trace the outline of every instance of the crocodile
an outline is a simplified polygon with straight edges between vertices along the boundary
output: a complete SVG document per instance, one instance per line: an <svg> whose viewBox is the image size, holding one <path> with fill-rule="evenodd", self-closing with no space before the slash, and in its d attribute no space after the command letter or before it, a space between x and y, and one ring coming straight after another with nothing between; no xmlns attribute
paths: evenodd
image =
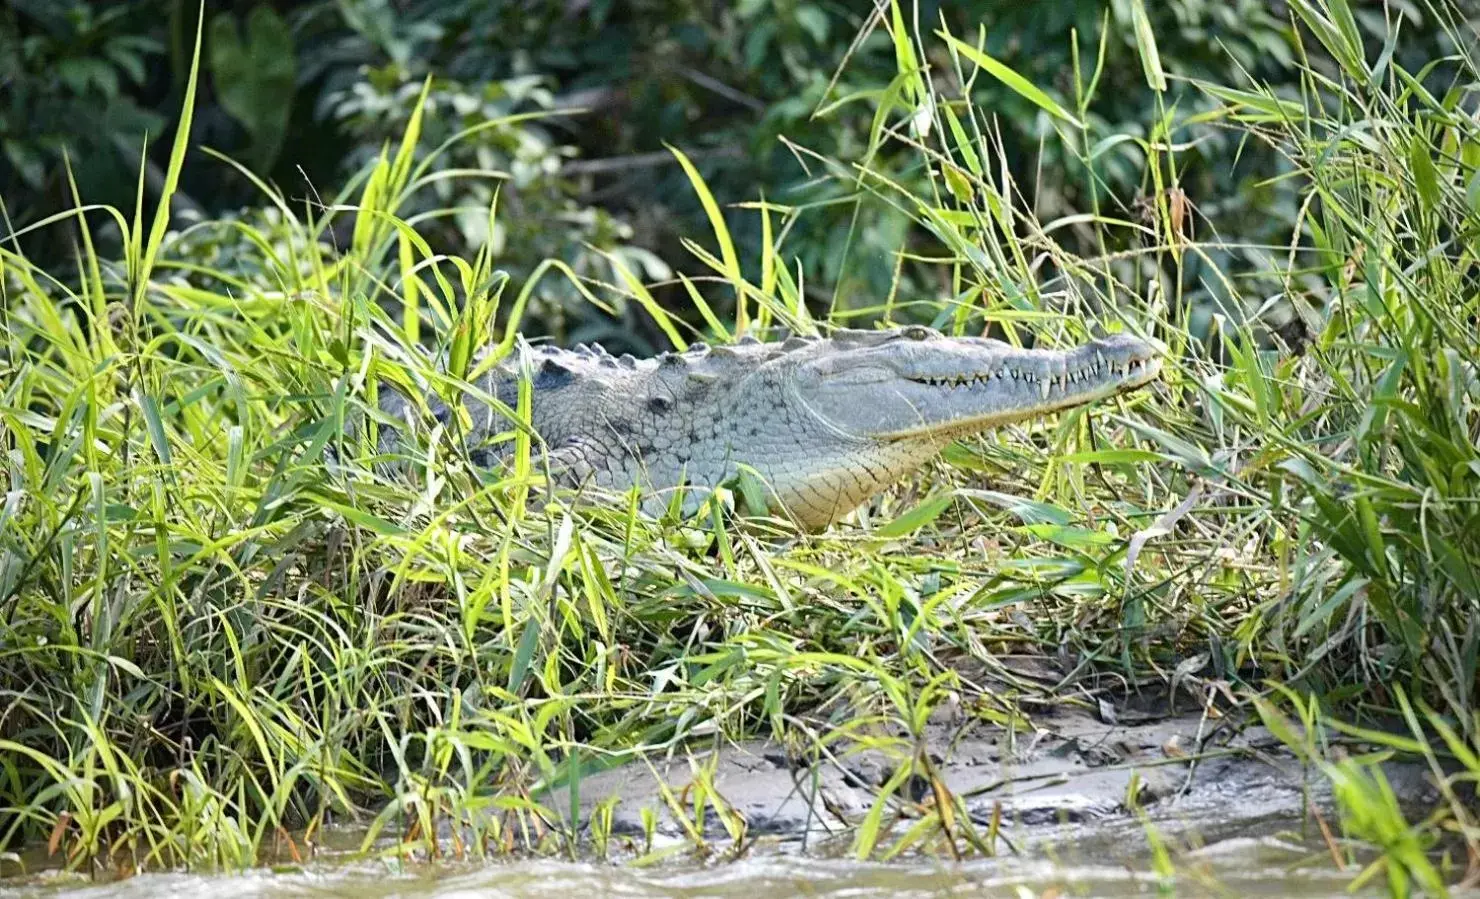
<svg viewBox="0 0 1480 899"><path fill-rule="evenodd" d="M510 412L477 397L493 397L510 410L518 405L521 378L530 382L529 427L537 434L557 484L622 492L638 485L644 511L657 515L667 508L675 490L683 490L682 509L691 515L714 490L733 482L746 465L767 489L767 507L812 530L826 527L920 467L953 441L974 433L1114 396L1153 381L1161 370L1160 354L1151 342L1124 334L1101 337L1069 350L1025 349L984 337L949 337L927 326L908 326L886 330L838 329L826 337L798 336L766 343L751 337L713 348L700 343L652 358L615 357L597 345L566 349L517 341L517 349L472 377L461 401L466 419L432 397L426 408L460 438L475 466L493 467L512 454ZM389 422L415 421L415 405L397 390L382 391L380 405ZM381 427L381 452L395 452L401 445L393 428Z"/></svg>

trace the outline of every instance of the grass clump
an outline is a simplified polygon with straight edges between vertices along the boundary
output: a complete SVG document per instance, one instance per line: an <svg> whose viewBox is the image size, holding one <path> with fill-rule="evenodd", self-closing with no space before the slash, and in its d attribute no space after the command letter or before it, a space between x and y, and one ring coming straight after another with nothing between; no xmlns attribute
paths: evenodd
<svg viewBox="0 0 1480 899"><path fill-rule="evenodd" d="M419 457L404 476L387 474L345 424L368 413L382 381L464 391L478 346L509 345L543 279L560 276L597 306L637 302L675 342L822 317L772 241L753 281L736 258L722 209L683 159L709 213L719 254L691 245L714 275L683 280L693 310L670 311L616 258L610 283L580 278L555 262L512 286L486 250L471 260L438 255L396 211L427 182L418 111L405 135L339 197L304 205L261 183L270 215L171 230L168 189L152 219L84 206L28 228L0 247L4 324L0 410L6 483L0 506L0 842L43 841L77 865L247 864L284 836L311 841L327 822L357 819L434 854L450 821L456 852L578 851L573 809L548 807L541 790L614 764L722 740L769 734L818 751L861 719L889 723L900 739L875 738L902 763L854 840L857 853L982 848L944 799L891 845L883 801L929 767L912 742L936 704L955 700L1006 729L1070 691L1201 678L1261 701L1268 720L1300 707L1308 729L1280 728L1316 762L1315 728L1369 737L1384 720L1409 734L1388 748L1433 759L1453 801L1423 827L1460 833L1474 859L1477 712L1480 426L1474 237L1480 220L1480 131L1471 108L1475 61L1462 53L1415 74L1353 42L1346 3L1292 3L1307 54L1304 91L1280 97L1256 85L1198 85L1225 105L1193 122L1167 112L1137 144L1147 164L1146 219L1122 216L1114 197L1072 222L1038 222L1008 169L991 167L991 116L971 103L972 79L999 77L1040 107L1096 185L1095 77L1077 70L1072 102L1025 83L966 37L909 32L899 11L886 23L902 74L879 102L874 139L913 147L936 192L913 197L871 167L821 159L820 174L905 210L931 249L899 260L950 285L945 303L887 299L826 315L930 321L949 330L1078 342L1097 321L1122 319L1158 333L1175 351L1164 384L1130 401L950 448L944 465L826 535L769 535L716 514L696 522L645 518L618 504L602 509L529 505L539 461L507 473L483 473L434 421L376 423L413 430ZM1301 198L1288 245L1255 248L1259 271L1224 271L1228 241L1194 237L1177 173L1183 131L1212 123L1271 149L1276 180ZM1385 827L1397 811L1353 800L1349 821L1421 884L1430 845ZM20 243L67 228L77 235L77 272L48 274L28 262ZM1051 686L1016 679L1000 659L1021 653L1059 657L1067 674ZM217 233L255 249L255 267L230 272L195 261ZM1187 302L1188 283L1217 285L1223 316ZM92 230L100 220L119 234L123 260L105 261ZM768 234L807 210L755 203ZM1150 90L1167 89L1149 32L1141 45ZM187 115L166 177L173 185L190 145ZM1382 796L1342 767L1348 796ZM735 837L745 826L712 797ZM1336 716L1308 714L1311 693Z"/></svg>

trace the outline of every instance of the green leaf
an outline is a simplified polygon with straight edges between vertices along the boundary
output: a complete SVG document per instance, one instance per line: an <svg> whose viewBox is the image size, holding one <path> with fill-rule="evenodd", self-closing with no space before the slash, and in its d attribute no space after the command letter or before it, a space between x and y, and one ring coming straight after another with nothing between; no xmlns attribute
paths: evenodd
<svg viewBox="0 0 1480 899"><path fill-rule="evenodd" d="M1043 523L1066 525L1073 519L1072 514L1067 510L1055 505L995 491L981 490L960 490L958 495L988 502L1001 507L1029 525Z"/></svg>
<svg viewBox="0 0 1480 899"><path fill-rule="evenodd" d="M359 201L351 238L351 254L361 260L367 260L376 234L376 219L374 213L385 205L384 200L391 171L391 165L383 148L365 183Z"/></svg>
<svg viewBox="0 0 1480 899"><path fill-rule="evenodd" d="M218 695L230 705L249 732L271 779L272 785L276 788L279 777L277 764L259 718L254 712L254 708L238 695L238 690L219 678L212 676L207 680Z"/></svg>
<svg viewBox="0 0 1480 899"><path fill-rule="evenodd" d="M1361 35L1354 16L1347 0L1327 0L1327 5L1331 13L1331 18L1349 49L1357 58L1361 59L1365 57Z"/></svg>
<svg viewBox="0 0 1480 899"><path fill-rule="evenodd" d="M152 445L161 464L167 466L171 464L172 458L167 435L159 413L158 404L152 396L142 395L137 396Z"/></svg>
<svg viewBox="0 0 1480 899"><path fill-rule="evenodd" d="M911 509L879 528L876 532L879 536L889 538L905 536L935 521L956 499L954 492L946 491L929 496Z"/></svg>
<svg viewBox="0 0 1480 899"><path fill-rule="evenodd" d="M1336 21L1327 18L1308 0L1291 0L1290 7L1349 74L1364 82L1369 80L1370 74L1365 68L1362 51L1362 45L1349 9L1344 0L1331 0Z"/></svg>
<svg viewBox="0 0 1480 899"><path fill-rule="evenodd" d="M509 692L517 694L525 682L541 630L540 620L532 616L527 619L512 661L508 683Z"/></svg>
<svg viewBox="0 0 1480 899"><path fill-rule="evenodd" d="M1241 90L1204 82L1197 82L1197 86L1205 92L1232 106L1245 120L1253 122L1274 121L1300 121L1304 116L1305 110L1299 103L1279 98L1269 93ZM1260 116L1251 116L1242 111L1247 109L1256 111Z"/></svg>
<svg viewBox="0 0 1480 899"><path fill-rule="evenodd" d="M143 302L152 268L169 226L171 204L178 185L184 159L189 146L198 82L205 3L201 0L198 12L197 30L189 75L182 104L182 109L149 237L134 273L134 290L135 320L139 319L138 311ZM143 164L141 162L141 194L142 198Z"/></svg>
<svg viewBox="0 0 1480 899"><path fill-rule="evenodd" d="M747 513L753 516L760 516L769 513L769 504L770 488L761 474L751 466L740 464L733 482L735 488L739 491Z"/></svg>
<svg viewBox="0 0 1480 899"><path fill-rule="evenodd" d="M325 508L337 512L348 521L383 536L403 536L407 533L405 529L373 514L333 500L311 491L305 491L304 497L316 501Z"/></svg>
<svg viewBox="0 0 1480 899"><path fill-rule="evenodd" d="M1420 132L1413 136L1409 146L1409 162L1413 172L1420 198L1426 211L1432 212L1439 204L1440 198L1438 174L1431 157L1429 145Z"/></svg>
<svg viewBox="0 0 1480 899"><path fill-rule="evenodd" d="M944 39L958 52L1023 97L1052 115L1078 128L1082 128L1084 124L1047 94L1014 70L985 53L961 41L943 30L936 33Z"/></svg>
<svg viewBox="0 0 1480 899"><path fill-rule="evenodd" d="M731 339L730 332L717 317L692 280L680 271L677 276L688 294L696 309L704 319L706 324L715 336L727 342ZM766 253L768 260L772 254Z"/></svg>
<svg viewBox="0 0 1480 899"><path fill-rule="evenodd" d="M687 344L670 316L655 299L647 288L628 268L616 254L606 254L612 267L640 305L649 313L655 322L670 340L675 348L681 351L687 348Z"/></svg>
<svg viewBox="0 0 1480 899"><path fill-rule="evenodd" d="M952 164L944 163L942 169L947 187L954 198L963 204L971 204L974 194L972 184L959 168Z"/></svg>
<svg viewBox="0 0 1480 899"><path fill-rule="evenodd" d="M736 333L744 333L749 323L745 300L745 293L737 253L720 208L697 169L681 150L665 143L666 147L675 157L684 171L701 203L719 246L725 275L734 285L736 292Z"/></svg>
<svg viewBox="0 0 1480 899"><path fill-rule="evenodd" d="M912 104L923 103L926 95L926 90L909 30L906 26L898 0L891 0L890 21L889 31L895 51L897 76L904 77L907 88L907 97Z"/></svg>
<svg viewBox="0 0 1480 899"><path fill-rule="evenodd" d="M130 660L116 655L110 655L107 662L114 667L122 670L128 674L140 680L147 681L152 680L137 664Z"/></svg>
<svg viewBox="0 0 1480 899"><path fill-rule="evenodd" d="M957 150L961 154L969 169L975 176L981 177L984 171L978 154L957 115L949 104L943 104L942 108Z"/></svg>
<svg viewBox="0 0 1480 899"><path fill-rule="evenodd" d="M215 93L222 107L247 130L253 143L248 155L261 171L269 168L279 155L289 124L296 87L296 56L292 33L287 23L267 4L253 7L247 18L245 41L240 33L235 17L228 13L217 14L210 23L209 61Z"/></svg>
<svg viewBox="0 0 1480 899"><path fill-rule="evenodd" d="M1167 89L1166 77L1161 65L1155 37L1144 6L1144 0L1132 0L1131 9L1132 21L1144 73L1148 84L1154 91L1163 92Z"/></svg>
<svg viewBox="0 0 1480 899"><path fill-rule="evenodd" d="M913 772L913 765L898 765L893 774L876 795L874 801L855 835L853 851L856 859L865 860L871 856L880 836L883 816L889 807L891 798Z"/></svg>
<svg viewBox="0 0 1480 899"><path fill-rule="evenodd" d="M1162 457L1158 454L1150 451L1137 449L1106 449L1067 454L1059 457L1060 461L1073 464L1097 463L1102 464L1121 464L1154 462Z"/></svg>
<svg viewBox="0 0 1480 899"><path fill-rule="evenodd" d="M1084 549L1097 546L1105 546L1117 540L1113 535L1096 529L1052 524L1032 524L1023 526L1023 530L1037 538L1071 549Z"/></svg>
<svg viewBox="0 0 1480 899"><path fill-rule="evenodd" d="M1372 567L1383 578L1388 577L1388 569L1385 543L1382 536L1377 514L1370 497L1359 493L1351 499L1356 511L1358 520Z"/></svg>
<svg viewBox="0 0 1480 899"><path fill-rule="evenodd" d="M1152 427L1141 422L1113 414L1112 419L1125 425L1140 434L1161 444L1164 449L1180 463L1192 471L1211 476L1221 476L1222 472L1213 462L1212 458L1204 447L1175 436L1159 428Z"/></svg>

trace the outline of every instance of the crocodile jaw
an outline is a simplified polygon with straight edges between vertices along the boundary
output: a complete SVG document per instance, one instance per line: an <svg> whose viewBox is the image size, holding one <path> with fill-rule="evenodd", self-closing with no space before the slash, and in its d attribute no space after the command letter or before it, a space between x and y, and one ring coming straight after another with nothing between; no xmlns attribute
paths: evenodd
<svg viewBox="0 0 1480 899"><path fill-rule="evenodd" d="M867 354L831 361L826 370L799 373L799 393L808 410L839 432L865 442L920 442L939 446L961 436L1104 399L1149 383L1159 375L1162 363L1156 348L1146 341L1121 335L1097 340L1068 351L1016 349L996 341L967 338L941 338L915 343L894 343Z"/></svg>
<svg viewBox="0 0 1480 899"><path fill-rule="evenodd" d="M876 439L894 440L936 436L945 440L1103 400L1148 384L1160 376L1161 359L1150 357L1096 360L1092 348L1087 347L1058 359L1050 357L1042 366L1031 365L1004 375L1002 370L927 381L925 385L944 395L934 403L918 403L922 413L919 423L907 429L875 435ZM936 408L934 416L924 411Z"/></svg>
<svg viewBox="0 0 1480 899"><path fill-rule="evenodd" d="M1149 383L1159 375L1162 363L1155 346L1127 335L1105 338L1068 351L1016 349L992 340L936 337L916 343L898 342L824 359L817 371L798 370L793 395L817 425L806 452L797 457L787 452L758 467L771 469L774 495L796 523L813 529L827 526L928 462L945 444L974 433L1114 396Z"/></svg>

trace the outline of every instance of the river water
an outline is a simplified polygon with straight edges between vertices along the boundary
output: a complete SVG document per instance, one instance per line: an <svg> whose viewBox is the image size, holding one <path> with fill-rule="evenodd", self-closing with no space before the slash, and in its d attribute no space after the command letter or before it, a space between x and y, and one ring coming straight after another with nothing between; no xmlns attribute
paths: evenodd
<svg viewBox="0 0 1480 899"><path fill-rule="evenodd" d="M1385 878L1379 877L1357 894L1346 891L1358 868L1337 869L1323 848L1284 836L1232 837L1174 856L1170 878L1155 874L1149 851L1128 845L1119 859L1096 862L1081 858L1072 845L1025 857L1002 857L961 862L913 860L886 864L804 856L774 848L760 848L744 859L706 864L679 857L653 865L537 860L503 862L414 864L324 854L308 865L258 869L234 874L155 873L111 882L94 882L82 875L51 872L0 881L0 896L82 899L152 899L156 897L343 897L347 899L502 897L525 899L579 899L586 896L757 899L774 896L881 897L997 896L1005 897L1132 896L1329 897L1384 894ZM1102 843L1093 853L1106 855Z"/></svg>

